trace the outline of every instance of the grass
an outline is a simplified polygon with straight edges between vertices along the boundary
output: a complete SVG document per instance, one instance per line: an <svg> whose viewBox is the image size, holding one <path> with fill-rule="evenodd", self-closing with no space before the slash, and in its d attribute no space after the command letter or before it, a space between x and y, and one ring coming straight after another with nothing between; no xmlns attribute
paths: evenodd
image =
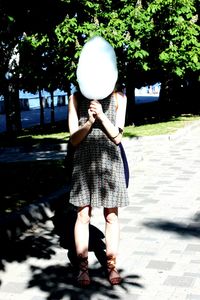
<svg viewBox="0 0 200 300"><path fill-rule="evenodd" d="M36 126L31 128L23 129L20 134L16 136L8 137L6 133L4 133L0 134L0 147L4 147L25 146L23 147L30 146L34 146L46 144L64 143L68 141L69 136L69 132L67 132L66 121L62 121L58 122L54 125L47 124L43 127L39 126Z"/></svg>
<svg viewBox="0 0 200 300"><path fill-rule="evenodd" d="M51 144L66 143L69 138L69 133L65 127L65 123L59 122L56 126L52 126L48 125L44 128L37 127L23 130L20 135L13 139L9 139L3 134L1 134L0 147L11 146L34 146L47 144ZM184 114L177 117L171 117L168 121L156 122L152 124L143 124L135 126L126 126L124 130L124 137L128 137L151 136L156 135L171 134L177 131L177 130L186 126L197 120L200 120L200 115Z"/></svg>
<svg viewBox="0 0 200 300"><path fill-rule="evenodd" d="M65 143L68 141L69 137L69 133L67 132L59 132L61 133L43 134L30 134L26 135L26 134L21 135L16 138L16 144L20 146L21 145L32 145L49 144Z"/></svg>
<svg viewBox="0 0 200 300"><path fill-rule="evenodd" d="M165 121L153 124L148 124L136 126L129 126L125 127L124 133L124 137L129 137L150 136L158 135L171 134L175 133L177 130L191 124L195 121L200 120L200 116L188 115L182 115L182 116L170 118L172 119L168 121Z"/></svg>

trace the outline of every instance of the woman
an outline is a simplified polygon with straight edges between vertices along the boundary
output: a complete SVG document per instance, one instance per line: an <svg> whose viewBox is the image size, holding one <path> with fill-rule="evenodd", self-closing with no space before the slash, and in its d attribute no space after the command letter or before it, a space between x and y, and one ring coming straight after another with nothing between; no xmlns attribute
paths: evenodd
<svg viewBox="0 0 200 300"><path fill-rule="evenodd" d="M118 207L120 207L128 205L128 199L124 173L123 165L118 144L121 142L125 120L126 104L126 98L122 93L114 92L106 98L99 101L95 100L90 100L77 93L71 96L69 102L69 122L70 140L72 145L76 147L74 158L72 178L72 185L70 195L70 203L78 207L78 213L74 231L75 237L75 242L80 271L77 280L82 287L90 284L90 279L88 269L88 254L89 226L92 207L103 207L106 226L105 231L106 248L108 279L112 285L121 283L121 278L116 268L116 257L118 252L119 234Z"/></svg>

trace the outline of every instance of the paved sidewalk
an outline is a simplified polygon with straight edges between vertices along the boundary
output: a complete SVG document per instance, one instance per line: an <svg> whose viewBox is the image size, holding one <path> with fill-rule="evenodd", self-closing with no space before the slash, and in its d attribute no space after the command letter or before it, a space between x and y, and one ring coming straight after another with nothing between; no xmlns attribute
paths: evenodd
<svg viewBox="0 0 200 300"><path fill-rule="evenodd" d="M120 209L121 235L118 265L124 279L121 286L112 288L103 276L100 266L93 252L89 252L90 267L93 283L90 288L83 290L73 286L73 276L67 255L68 251L60 246L59 235L55 233L51 219L33 230L28 230L17 242L0 249L3 258L0 264L1 269L0 274L1 285L0 290L0 300L49 300L86 299L96 300L113 299L136 300L200 300L200 183L200 125L198 124L174 136L169 136L139 139L123 139L129 162L131 174L129 189L130 206ZM102 251L104 243L99 229L104 233L104 223L101 209L94 209L92 219L95 241L101 241L98 246ZM62 209L58 218L64 216Z"/></svg>

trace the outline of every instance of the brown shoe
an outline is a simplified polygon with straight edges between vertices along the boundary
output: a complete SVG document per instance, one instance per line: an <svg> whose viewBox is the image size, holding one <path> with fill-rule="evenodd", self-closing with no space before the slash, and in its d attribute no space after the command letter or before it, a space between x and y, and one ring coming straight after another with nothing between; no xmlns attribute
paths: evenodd
<svg viewBox="0 0 200 300"><path fill-rule="evenodd" d="M89 276L88 267L88 257L84 257L80 256L78 257L79 267L79 273L77 278L77 282L80 287L85 287L89 285L90 285L91 281Z"/></svg>
<svg viewBox="0 0 200 300"><path fill-rule="evenodd" d="M108 279L111 285L117 285L121 283L122 279L119 274L116 268L116 257L114 256L108 256L107 259L107 267L108 275Z"/></svg>

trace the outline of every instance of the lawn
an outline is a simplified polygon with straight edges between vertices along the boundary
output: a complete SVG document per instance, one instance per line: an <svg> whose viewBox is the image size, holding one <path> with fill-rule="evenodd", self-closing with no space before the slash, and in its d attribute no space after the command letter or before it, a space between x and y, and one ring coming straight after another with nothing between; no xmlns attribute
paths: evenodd
<svg viewBox="0 0 200 300"><path fill-rule="evenodd" d="M183 128L191 124L195 121L200 120L200 116L198 114L197 116L191 115L181 115L183 116L176 117L172 117L170 120L152 124L148 124L137 126L129 126L125 127L124 134L125 137L130 137L149 136L171 134L175 133L178 129Z"/></svg>

